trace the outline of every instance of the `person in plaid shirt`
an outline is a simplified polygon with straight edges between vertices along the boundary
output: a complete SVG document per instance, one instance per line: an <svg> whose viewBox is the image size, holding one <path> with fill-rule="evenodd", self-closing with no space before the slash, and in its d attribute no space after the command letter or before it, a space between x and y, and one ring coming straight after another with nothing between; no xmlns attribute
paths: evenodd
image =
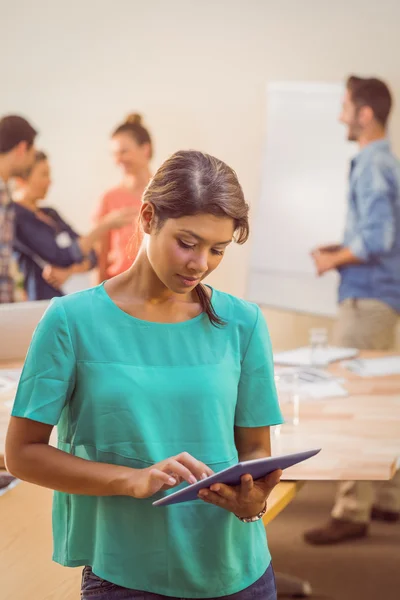
<svg viewBox="0 0 400 600"><path fill-rule="evenodd" d="M0 119L0 303L8 303L22 298L18 297L22 289L22 278L13 255L13 244L15 215L9 185L10 179L23 173L32 165L35 157L34 141L37 134L36 130L23 117L11 115Z"/></svg>

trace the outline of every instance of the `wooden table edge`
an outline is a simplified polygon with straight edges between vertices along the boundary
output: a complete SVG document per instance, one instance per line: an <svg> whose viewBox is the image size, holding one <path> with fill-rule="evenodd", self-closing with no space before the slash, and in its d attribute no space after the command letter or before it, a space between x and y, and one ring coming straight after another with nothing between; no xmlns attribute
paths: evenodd
<svg viewBox="0 0 400 600"><path fill-rule="evenodd" d="M281 482L275 487L270 496L269 502L267 504L267 511L263 518L263 523L265 527L274 519L278 516L294 498L305 482L292 481L288 482Z"/></svg>

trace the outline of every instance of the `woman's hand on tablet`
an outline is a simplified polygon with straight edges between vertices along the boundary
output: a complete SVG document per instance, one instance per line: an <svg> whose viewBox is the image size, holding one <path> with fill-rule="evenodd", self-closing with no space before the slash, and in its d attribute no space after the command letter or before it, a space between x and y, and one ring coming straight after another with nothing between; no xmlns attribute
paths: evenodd
<svg viewBox="0 0 400 600"><path fill-rule="evenodd" d="M279 482L283 471L277 470L263 478L255 481L250 474L241 476L241 484L237 486L228 486L224 484L214 484L208 489L201 490L198 495L201 500L221 507L233 513L240 518L246 518L253 517L259 514L263 509L270 493Z"/></svg>
<svg viewBox="0 0 400 600"><path fill-rule="evenodd" d="M135 479L132 483L132 490L129 495L138 498L147 498L158 492L178 486L184 481L192 484L213 474L213 471L206 465L196 459L187 452L182 453L167 459L147 468L136 471Z"/></svg>

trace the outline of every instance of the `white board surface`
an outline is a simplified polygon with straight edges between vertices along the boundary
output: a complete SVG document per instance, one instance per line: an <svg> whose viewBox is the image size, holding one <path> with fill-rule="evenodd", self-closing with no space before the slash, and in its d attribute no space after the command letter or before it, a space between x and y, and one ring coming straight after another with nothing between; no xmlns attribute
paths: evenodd
<svg viewBox="0 0 400 600"><path fill-rule="evenodd" d="M338 278L334 272L317 279L310 251L318 245L341 242L343 233L347 207L347 177L350 160L356 149L347 141L345 127L338 121L344 89L341 83L276 82L267 85L267 122L265 152L263 161L261 198L253 222L252 247L247 297L260 304L330 316L335 314Z"/></svg>

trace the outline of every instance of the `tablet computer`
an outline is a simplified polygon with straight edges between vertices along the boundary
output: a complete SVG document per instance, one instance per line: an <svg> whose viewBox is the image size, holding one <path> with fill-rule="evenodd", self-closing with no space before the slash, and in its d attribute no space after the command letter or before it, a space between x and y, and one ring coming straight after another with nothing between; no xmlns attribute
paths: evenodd
<svg viewBox="0 0 400 600"><path fill-rule="evenodd" d="M202 489L208 488L215 483L222 483L228 485L239 485L241 481L241 477L246 474L251 474L254 480L261 479L273 471L287 468L312 457L319 453L321 449L314 449L306 451L284 455L264 458L241 462L236 464L210 476L205 479L181 489L153 502L153 506L165 506L177 503L181 503L198 499L198 492Z"/></svg>

